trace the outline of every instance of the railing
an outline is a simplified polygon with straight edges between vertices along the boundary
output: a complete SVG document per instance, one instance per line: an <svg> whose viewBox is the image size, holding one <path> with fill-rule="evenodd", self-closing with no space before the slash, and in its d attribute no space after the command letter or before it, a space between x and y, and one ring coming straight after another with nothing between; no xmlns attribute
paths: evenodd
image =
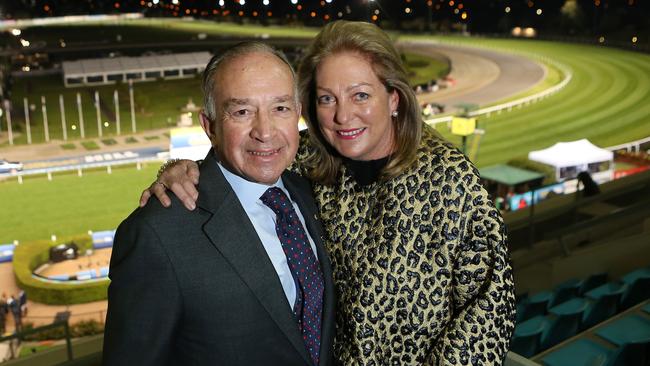
<svg viewBox="0 0 650 366"><path fill-rule="evenodd" d="M48 325L26 330L20 331L8 336L0 337L0 343L10 341L10 359L14 359L17 358L17 350L21 343L25 338L27 336L56 328L63 327L64 329L66 345L67 357L68 361L73 359L70 331L67 318L65 319L56 321Z"/></svg>
<svg viewBox="0 0 650 366"><path fill-rule="evenodd" d="M19 183L22 184L23 180L23 176L47 174L48 180L52 180L52 172L72 171L76 170L78 175L82 176L84 170L106 167L108 173L111 174L113 166L135 164L138 170L142 169L140 164L152 161L158 161L165 160L168 154L159 154L158 156L144 157L140 157L128 159L89 163L68 165L35 169L33 169L5 174L0 174L0 178L15 177L17 178Z"/></svg>

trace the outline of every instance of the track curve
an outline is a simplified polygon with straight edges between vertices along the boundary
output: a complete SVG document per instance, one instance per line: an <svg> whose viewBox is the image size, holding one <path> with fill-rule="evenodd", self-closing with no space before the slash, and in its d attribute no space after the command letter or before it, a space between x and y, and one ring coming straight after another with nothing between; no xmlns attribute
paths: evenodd
<svg viewBox="0 0 650 366"><path fill-rule="evenodd" d="M448 111L453 111L455 105L463 103L475 104L482 106L506 99L531 88L544 79L546 70L544 66L528 58L503 52L499 52L478 48L450 45L432 41L400 41L398 45L412 52L431 57L441 54L449 59L451 64L451 71L449 76L456 81L454 86L434 92L421 94L417 98L423 103L435 102L446 105Z"/></svg>

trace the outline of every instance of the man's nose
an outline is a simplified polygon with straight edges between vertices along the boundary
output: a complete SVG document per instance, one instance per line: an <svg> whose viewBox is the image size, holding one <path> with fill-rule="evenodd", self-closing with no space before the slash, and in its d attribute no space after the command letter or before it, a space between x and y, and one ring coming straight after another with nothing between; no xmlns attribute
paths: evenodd
<svg viewBox="0 0 650 366"><path fill-rule="evenodd" d="M263 142L268 141L273 135L275 129L274 124L272 118L269 117L267 113L262 112L257 114L255 118L254 125L251 132L253 138Z"/></svg>

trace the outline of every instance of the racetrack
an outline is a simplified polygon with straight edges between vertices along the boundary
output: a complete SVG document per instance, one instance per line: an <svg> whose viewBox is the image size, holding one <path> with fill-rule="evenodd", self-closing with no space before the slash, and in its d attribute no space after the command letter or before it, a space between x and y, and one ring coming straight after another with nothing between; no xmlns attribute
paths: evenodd
<svg viewBox="0 0 650 366"><path fill-rule="evenodd" d="M546 74L545 68L541 65L528 58L512 54L477 48L451 45L431 42L403 41L398 44L412 52L433 57L437 54L442 54L450 60L451 66L450 78L455 79L455 85L449 88L445 88L433 93L422 94L417 98L424 103L436 102L447 106L446 111L453 111L455 106L462 103L473 104L482 106L506 99L514 95L530 89L542 80Z"/></svg>

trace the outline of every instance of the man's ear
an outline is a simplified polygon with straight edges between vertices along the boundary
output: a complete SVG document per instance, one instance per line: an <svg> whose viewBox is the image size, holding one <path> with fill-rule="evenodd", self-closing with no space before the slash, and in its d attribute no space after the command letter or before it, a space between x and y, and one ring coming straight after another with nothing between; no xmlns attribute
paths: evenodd
<svg viewBox="0 0 650 366"><path fill-rule="evenodd" d="M199 118L201 126L208 137L212 142L214 137L212 121L205 114L202 110L199 114Z"/></svg>

